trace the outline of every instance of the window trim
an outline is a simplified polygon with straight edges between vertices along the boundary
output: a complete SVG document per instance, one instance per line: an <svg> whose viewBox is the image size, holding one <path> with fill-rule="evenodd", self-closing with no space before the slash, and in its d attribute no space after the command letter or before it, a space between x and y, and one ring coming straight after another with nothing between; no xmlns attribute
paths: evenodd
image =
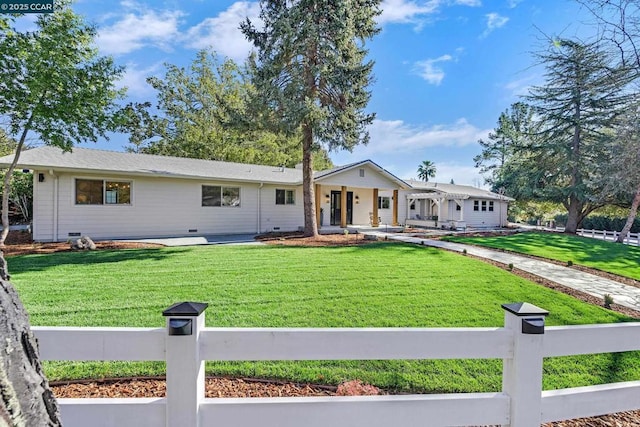
<svg viewBox="0 0 640 427"><path fill-rule="evenodd" d="M275 205L280 206L295 206L296 204L296 190L281 188L276 188L275 191ZM278 192L284 192L284 203L278 203ZM289 200L288 195L291 195L291 203L289 203Z"/></svg>
<svg viewBox="0 0 640 427"><path fill-rule="evenodd" d="M133 206L133 193L134 181L130 179L100 178L90 177L74 177L73 204L77 206ZM101 182L102 198L101 203L78 203L78 181L86 181ZM129 185L129 203L107 203L107 183L123 183Z"/></svg>
<svg viewBox="0 0 640 427"><path fill-rule="evenodd" d="M240 186L232 186L217 184L202 184L200 193L201 199L201 207L206 208L240 208L242 204L241 200L242 196L241 195L242 191ZM204 205L204 188L206 187L218 188L220 191L220 204ZM232 189L237 190L238 196L238 204L236 205L224 204L224 195L225 189Z"/></svg>
<svg viewBox="0 0 640 427"><path fill-rule="evenodd" d="M391 207L391 197L389 196L378 196L378 209L390 209ZM385 204L384 202L385 198L387 202L387 206L385 208L384 205Z"/></svg>

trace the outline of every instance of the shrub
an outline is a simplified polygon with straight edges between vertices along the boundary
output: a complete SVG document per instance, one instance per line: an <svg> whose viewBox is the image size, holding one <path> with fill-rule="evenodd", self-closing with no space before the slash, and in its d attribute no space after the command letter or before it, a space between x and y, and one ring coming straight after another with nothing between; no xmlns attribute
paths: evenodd
<svg viewBox="0 0 640 427"><path fill-rule="evenodd" d="M611 309L611 306L614 302L613 297L609 294L605 294L604 297L604 307L608 309Z"/></svg>

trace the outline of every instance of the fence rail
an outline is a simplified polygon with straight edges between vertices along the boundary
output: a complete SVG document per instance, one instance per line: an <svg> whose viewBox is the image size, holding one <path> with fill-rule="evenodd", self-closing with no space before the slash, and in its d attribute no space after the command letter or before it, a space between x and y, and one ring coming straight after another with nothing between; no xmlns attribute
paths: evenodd
<svg viewBox="0 0 640 427"><path fill-rule="evenodd" d="M640 323L552 327L544 328L544 310L527 304L505 306L505 326L497 328L381 328L354 329L254 328L204 328L204 311L167 315L167 328L78 328L34 327L43 360L167 360L167 398L59 399L64 426L212 426L216 425L283 427L304 425L342 427L357 425L379 426L398 425L406 426L439 425L510 425L516 427L539 427L539 423L629 410L640 409L640 381L549 391L541 391L543 357L640 350ZM325 360L442 359L465 359L503 358L503 391L496 393L477 393L422 395L349 397L204 399L204 360Z"/></svg>
<svg viewBox="0 0 640 427"><path fill-rule="evenodd" d="M616 241L620 233L616 231L598 230L593 230L577 229L576 234L586 237L596 238L601 239L607 241ZM624 239L624 243L629 245L633 245L640 246L640 233L627 233Z"/></svg>

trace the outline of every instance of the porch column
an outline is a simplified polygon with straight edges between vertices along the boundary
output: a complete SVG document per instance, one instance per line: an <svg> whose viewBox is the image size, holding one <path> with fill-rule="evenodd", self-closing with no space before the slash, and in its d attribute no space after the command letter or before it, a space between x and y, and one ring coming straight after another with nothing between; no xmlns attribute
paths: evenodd
<svg viewBox="0 0 640 427"><path fill-rule="evenodd" d="M321 211L322 207L321 202L321 185L317 184L315 184L315 203L316 217L316 221L318 228L320 228L321 220Z"/></svg>
<svg viewBox="0 0 640 427"><path fill-rule="evenodd" d="M342 185L341 190L341 196L340 194L341 200L341 213L340 224L341 228L346 228L347 226L347 187Z"/></svg>
<svg viewBox="0 0 640 427"><path fill-rule="evenodd" d="M379 218L378 211L378 192L379 192L378 188L374 188L373 191L373 209L371 223L372 227L378 227L379 223L378 218Z"/></svg>
<svg viewBox="0 0 640 427"><path fill-rule="evenodd" d="M397 189L393 191L393 202L392 221L392 225L394 226L398 226L398 191Z"/></svg>

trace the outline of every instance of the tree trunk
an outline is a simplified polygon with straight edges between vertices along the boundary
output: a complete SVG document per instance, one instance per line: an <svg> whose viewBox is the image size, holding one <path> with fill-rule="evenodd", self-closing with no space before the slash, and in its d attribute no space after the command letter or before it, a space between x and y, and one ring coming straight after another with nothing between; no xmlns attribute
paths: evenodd
<svg viewBox="0 0 640 427"><path fill-rule="evenodd" d="M304 214L304 237L314 237L318 236L317 222L315 212L316 212L312 160L313 132L310 125L304 123L303 128L303 198Z"/></svg>
<svg viewBox="0 0 640 427"><path fill-rule="evenodd" d="M1 207L2 207L1 219L2 225L2 230L0 233L0 248L5 247L5 242L9 232L9 203L11 178L16 166L23 147L33 119L33 113L28 121L17 145L15 154L12 162L5 174L3 186L2 201ZM8 280L8 271L6 276L0 276L1 280ZM6 271L6 263L3 258L3 264Z"/></svg>
<svg viewBox="0 0 640 427"><path fill-rule="evenodd" d="M0 280L0 309L3 313L0 317L0 425L27 427L34 426L62 426L57 404L41 366L38 357L38 349L36 340L30 329L28 316L12 284L4 280ZM4 257L0 256L4 264Z"/></svg>
<svg viewBox="0 0 640 427"><path fill-rule="evenodd" d="M625 224L623 228L617 238L616 243L624 243L624 239L629 232L632 226L637 215L637 211L640 204L640 185L639 185L636 193L632 202L629 215Z"/></svg>
<svg viewBox="0 0 640 427"><path fill-rule="evenodd" d="M565 227L564 233L575 234L580 221L581 221L581 215L583 204L576 197L572 195L570 199L568 210L567 221Z"/></svg>

